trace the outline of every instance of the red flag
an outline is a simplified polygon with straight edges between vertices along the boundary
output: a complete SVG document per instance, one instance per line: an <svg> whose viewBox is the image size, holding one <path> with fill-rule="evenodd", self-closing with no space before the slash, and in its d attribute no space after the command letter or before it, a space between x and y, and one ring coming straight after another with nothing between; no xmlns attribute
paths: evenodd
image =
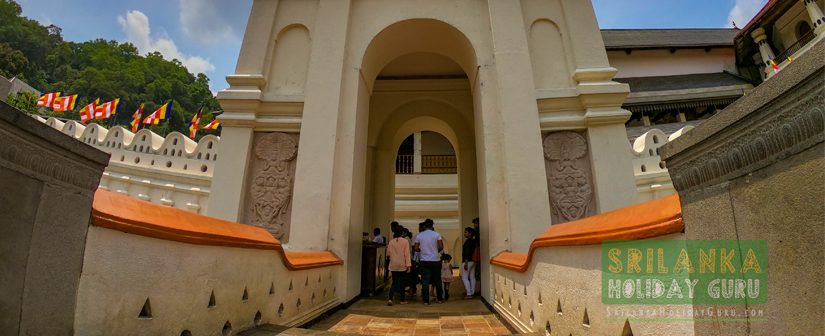
<svg viewBox="0 0 825 336"><path fill-rule="evenodd" d="M213 121L206 125L201 129L206 130L218 130L216 129L220 126L220 122L217 120L219 119L214 119Z"/></svg>
<svg viewBox="0 0 825 336"><path fill-rule="evenodd" d="M116 99L96 106L94 110L94 119L108 119L111 115L116 114L120 99L116 97Z"/></svg>
<svg viewBox="0 0 825 336"><path fill-rule="evenodd" d="M89 120L93 119L94 113L95 110L100 99L99 98L82 108L79 113L80 113L80 122L85 124Z"/></svg>
<svg viewBox="0 0 825 336"><path fill-rule="evenodd" d="M195 114L189 124L190 138L194 140L196 136L200 124L200 120L203 112L203 107L201 107L199 111Z"/></svg>
<svg viewBox="0 0 825 336"><path fill-rule="evenodd" d="M138 130L142 116L144 105L145 104L141 103L138 109L134 114L133 112L133 119L131 123L130 122L131 128L131 130L134 134Z"/></svg>
<svg viewBox="0 0 825 336"><path fill-rule="evenodd" d="M144 117L143 123L146 124L158 125L162 121L166 119L168 113L171 113L172 108L173 104L173 100L170 100L165 104L161 106L151 114L145 118Z"/></svg>
<svg viewBox="0 0 825 336"><path fill-rule="evenodd" d="M69 96L59 97L54 100L52 107L55 112L63 112L70 111L74 109L78 95L77 94Z"/></svg>
<svg viewBox="0 0 825 336"><path fill-rule="evenodd" d="M52 107L53 104L55 100L56 99L60 96L61 92L55 92L51 93L48 93L41 96L38 100L36 105L40 107Z"/></svg>

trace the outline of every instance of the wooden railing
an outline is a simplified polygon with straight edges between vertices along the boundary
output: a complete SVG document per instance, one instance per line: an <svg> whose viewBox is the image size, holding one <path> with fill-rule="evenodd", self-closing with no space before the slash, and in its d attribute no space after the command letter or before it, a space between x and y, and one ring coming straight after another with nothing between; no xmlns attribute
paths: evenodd
<svg viewBox="0 0 825 336"><path fill-rule="evenodd" d="M456 155L424 155L422 158L422 174L454 174L457 172Z"/></svg>
<svg viewBox="0 0 825 336"><path fill-rule="evenodd" d="M453 174L457 173L457 163L455 155L423 155L421 165L422 169L421 174ZM396 174L415 174L414 164L415 166L414 155L398 155L396 161Z"/></svg>

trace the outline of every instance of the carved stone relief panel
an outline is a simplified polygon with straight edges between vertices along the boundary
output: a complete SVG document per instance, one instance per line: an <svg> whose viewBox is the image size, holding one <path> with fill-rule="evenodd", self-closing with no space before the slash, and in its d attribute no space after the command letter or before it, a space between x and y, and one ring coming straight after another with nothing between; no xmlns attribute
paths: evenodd
<svg viewBox="0 0 825 336"><path fill-rule="evenodd" d="M571 131L563 131L546 134L543 142L546 172L552 215L552 223L556 224L580 219L595 213L595 200L593 188L592 173L587 141L583 134Z"/></svg>
<svg viewBox="0 0 825 336"><path fill-rule="evenodd" d="M254 135L250 166L247 182L244 222L264 228L283 243L288 242L291 212L291 202L293 194L294 179L298 146L298 134L275 132L259 132Z"/></svg>

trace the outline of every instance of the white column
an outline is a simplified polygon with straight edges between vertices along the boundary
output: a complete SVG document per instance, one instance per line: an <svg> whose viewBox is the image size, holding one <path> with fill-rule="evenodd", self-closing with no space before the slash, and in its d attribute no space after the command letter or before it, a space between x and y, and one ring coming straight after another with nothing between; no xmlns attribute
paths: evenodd
<svg viewBox="0 0 825 336"><path fill-rule="evenodd" d="M290 249L301 250L326 250L331 217L333 178L335 168L336 142L338 135L340 100L342 90L343 60L345 58L350 1L328 0L320 0L312 41L312 49L308 74L298 153L294 188L290 240Z"/></svg>
<svg viewBox="0 0 825 336"><path fill-rule="evenodd" d="M226 220L240 222L242 219L245 185L250 152L253 145L253 129L248 127L239 127L223 126L221 134L221 140L218 144L218 152L221 154L215 164L207 214L210 216Z"/></svg>
<svg viewBox="0 0 825 336"><path fill-rule="evenodd" d="M825 15L822 11L817 5L815 0L801 0L804 4L810 17L812 23L813 25L815 35L820 35L825 29Z"/></svg>
<svg viewBox="0 0 825 336"><path fill-rule="evenodd" d="M770 63L775 57L772 49L767 40L767 36L765 32L764 28L760 27L751 32L751 36L757 44L759 48L762 59L765 66L765 71L766 77L770 77L775 73Z"/></svg>
<svg viewBox="0 0 825 336"><path fill-rule="evenodd" d="M417 131L414 135L414 161L413 174L422 174L422 133Z"/></svg>
<svg viewBox="0 0 825 336"><path fill-rule="evenodd" d="M541 133L535 94L532 69L521 5L519 1L488 0L495 66L494 72L497 82L497 105L500 116L500 137L503 147L503 157L486 157L486 160L502 160L504 174L500 178L504 181L506 214L503 223L490 223L490 225L502 225L510 228L510 250L517 252L527 252L532 241L550 225L551 217L548 191L546 183L535 183L546 179Z"/></svg>

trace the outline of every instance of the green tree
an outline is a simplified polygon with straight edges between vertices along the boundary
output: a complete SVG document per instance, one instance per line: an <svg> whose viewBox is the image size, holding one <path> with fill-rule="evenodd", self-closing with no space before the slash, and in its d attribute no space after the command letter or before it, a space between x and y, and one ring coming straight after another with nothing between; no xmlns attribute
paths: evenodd
<svg viewBox="0 0 825 336"><path fill-rule="evenodd" d="M117 98L121 99L119 109L114 119L115 124L127 125L131 122L133 113L141 103L145 103L144 117L171 99L175 102L169 121L149 128L164 136L173 130L188 134L187 124L202 105L208 112L218 109L219 105L209 88L209 78L203 74L191 74L178 60L166 61L160 53L154 52L142 57L133 44L99 39L79 43L63 41L61 28L53 25L45 27L35 21L21 16L21 8L16 2L9 0L0 0L0 74L17 74L31 85L45 92L61 91L64 95L79 94L79 99L75 111L59 114L63 117L77 119L79 110L97 97L102 103ZM207 112L202 120L209 122L213 117Z"/></svg>

